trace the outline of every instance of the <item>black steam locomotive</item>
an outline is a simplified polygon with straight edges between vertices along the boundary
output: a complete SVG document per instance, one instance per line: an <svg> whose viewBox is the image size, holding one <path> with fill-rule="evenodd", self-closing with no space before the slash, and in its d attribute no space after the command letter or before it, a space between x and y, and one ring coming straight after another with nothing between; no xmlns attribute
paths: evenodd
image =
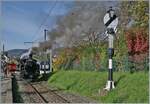
<svg viewBox="0 0 150 104"><path fill-rule="evenodd" d="M32 58L32 54L29 54L29 57L27 58L20 59L20 73L21 77L25 79L29 79L33 80L37 78L40 74L40 69L39 71L40 67L40 66L35 59Z"/></svg>

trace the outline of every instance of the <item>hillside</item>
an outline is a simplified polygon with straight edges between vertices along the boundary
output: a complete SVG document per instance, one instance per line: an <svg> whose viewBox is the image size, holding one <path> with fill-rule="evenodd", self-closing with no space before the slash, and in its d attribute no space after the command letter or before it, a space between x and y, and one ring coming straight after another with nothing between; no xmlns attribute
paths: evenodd
<svg viewBox="0 0 150 104"><path fill-rule="evenodd" d="M13 56L18 57L22 56L20 55L28 51L27 49L12 49L7 51L9 56L12 57Z"/></svg>
<svg viewBox="0 0 150 104"><path fill-rule="evenodd" d="M107 72L96 72L88 71L90 72L82 71L58 71L50 77L48 81L49 85L62 89L62 90L74 93L80 94L80 95L89 97L99 101L99 102L106 103L147 103L148 101L149 93L148 88L149 90L148 81L149 83L148 77L148 73L144 72L137 72L132 74L128 72L114 72L114 79L116 83L116 88L104 96L100 96L99 92L98 94L99 88L101 91L104 87L106 83L107 79Z"/></svg>

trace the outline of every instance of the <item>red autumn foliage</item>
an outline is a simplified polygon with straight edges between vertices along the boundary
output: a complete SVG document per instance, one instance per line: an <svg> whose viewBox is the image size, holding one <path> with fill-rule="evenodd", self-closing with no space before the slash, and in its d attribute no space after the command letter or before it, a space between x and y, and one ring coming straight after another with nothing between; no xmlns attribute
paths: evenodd
<svg viewBox="0 0 150 104"><path fill-rule="evenodd" d="M143 59L144 57L142 58L140 58L140 55L144 56L142 55L143 54L147 54L148 52L149 47L148 40L148 34L145 30L141 28L142 29L131 29L129 30L125 33L126 37L126 41L128 49L128 52L130 56L135 57L133 56L139 57L139 58L135 58L136 61L139 60ZM147 56L144 55L145 57Z"/></svg>

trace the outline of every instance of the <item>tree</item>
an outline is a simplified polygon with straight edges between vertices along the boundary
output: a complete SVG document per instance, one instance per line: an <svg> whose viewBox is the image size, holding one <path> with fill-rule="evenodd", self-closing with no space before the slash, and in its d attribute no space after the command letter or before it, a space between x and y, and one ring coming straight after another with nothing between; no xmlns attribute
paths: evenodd
<svg viewBox="0 0 150 104"><path fill-rule="evenodd" d="M132 65L130 66L139 67L141 65L147 56L148 50L148 7L149 9L148 1L121 1L120 4L119 16L120 18L120 27L119 32L121 32L121 34L118 34L118 38L120 39L115 42L120 44L116 45L115 44L117 50L116 54L114 58L116 59L115 61L119 60L117 64L118 64L119 70L123 66L127 66L126 65L125 63L127 63L130 64L131 61L133 63L131 63ZM140 67L140 69L145 69L142 67ZM123 62L126 60L127 60L124 64ZM126 69L125 67L123 68ZM129 61L129 63L127 62Z"/></svg>
<svg viewBox="0 0 150 104"><path fill-rule="evenodd" d="M120 11L121 15L121 23L123 24L121 24L124 28L128 25L130 24L128 23L132 22L133 25L132 26L141 28L145 28L147 31L148 33L149 13L149 3L148 1L144 1L140 0L142 1L122 1L120 6L121 10L120 9L121 13Z"/></svg>

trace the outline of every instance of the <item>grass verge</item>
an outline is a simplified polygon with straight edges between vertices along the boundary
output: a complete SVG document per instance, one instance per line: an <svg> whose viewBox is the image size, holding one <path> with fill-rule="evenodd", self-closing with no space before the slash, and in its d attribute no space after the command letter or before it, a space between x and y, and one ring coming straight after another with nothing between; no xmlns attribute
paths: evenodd
<svg viewBox="0 0 150 104"><path fill-rule="evenodd" d="M108 103L148 103L149 89L148 73L142 72L137 72L132 74L128 72L114 72L114 80L116 84L116 88L108 93L104 96L100 96L98 92L98 91L103 89L106 83L107 79L107 72L100 72L74 71L58 71L50 77L49 78L48 82L50 86L56 87L60 89L64 89L66 91L79 94L85 96L92 98L99 101L99 102Z"/></svg>
<svg viewBox="0 0 150 104"><path fill-rule="evenodd" d="M13 103L23 103L23 100L18 90L19 90L19 87L16 79L15 76L13 76L12 81L12 93L13 99Z"/></svg>

